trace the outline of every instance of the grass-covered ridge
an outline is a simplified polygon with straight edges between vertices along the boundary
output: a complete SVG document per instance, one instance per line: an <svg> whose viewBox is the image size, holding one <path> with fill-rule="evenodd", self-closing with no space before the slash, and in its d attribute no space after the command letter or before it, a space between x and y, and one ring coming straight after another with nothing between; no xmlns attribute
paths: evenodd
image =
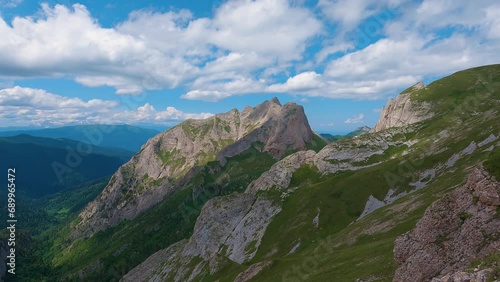
<svg viewBox="0 0 500 282"><path fill-rule="evenodd" d="M306 144L306 148L309 150L313 150L317 152L318 152L324 147L327 145L327 142L321 137L320 136L313 133L312 138L312 142Z"/></svg>

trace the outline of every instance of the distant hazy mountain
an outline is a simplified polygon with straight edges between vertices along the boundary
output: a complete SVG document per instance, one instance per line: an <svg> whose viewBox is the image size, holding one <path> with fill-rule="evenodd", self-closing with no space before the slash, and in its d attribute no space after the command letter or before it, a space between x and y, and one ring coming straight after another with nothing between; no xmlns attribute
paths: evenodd
<svg viewBox="0 0 500 282"><path fill-rule="evenodd" d="M361 134L369 132L371 129L370 127L366 126L362 126L357 128L353 131L347 134L346 137L350 137L357 136Z"/></svg>
<svg viewBox="0 0 500 282"><path fill-rule="evenodd" d="M12 137L0 137L0 155L3 159L0 169L6 172L8 168L16 168L16 184L18 193L24 193L29 196L38 197L73 188L87 181L94 180L110 175L131 157L134 153L121 149L105 148L67 139L55 139L31 136L25 134Z"/></svg>
<svg viewBox="0 0 500 282"><path fill-rule="evenodd" d="M26 134L39 137L56 138L62 138L71 139L88 143L102 147L109 147L125 149L125 150L135 152L139 151L141 146L149 139L159 133L159 131L152 129L147 129L139 127L127 125L78 125L76 126L69 126L57 128L15 130L0 132L0 136L5 137L15 136L21 134Z"/></svg>
<svg viewBox="0 0 500 282"><path fill-rule="evenodd" d="M334 135L327 133L321 133L320 136L324 139L330 143L330 142L334 142L345 138L347 137L344 135Z"/></svg>
<svg viewBox="0 0 500 282"><path fill-rule="evenodd" d="M325 140L329 142L333 142L346 138L360 135L361 134L369 132L371 129L371 128L367 126L363 126L357 128L353 131L345 135L334 135L326 133L319 134L325 139Z"/></svg>

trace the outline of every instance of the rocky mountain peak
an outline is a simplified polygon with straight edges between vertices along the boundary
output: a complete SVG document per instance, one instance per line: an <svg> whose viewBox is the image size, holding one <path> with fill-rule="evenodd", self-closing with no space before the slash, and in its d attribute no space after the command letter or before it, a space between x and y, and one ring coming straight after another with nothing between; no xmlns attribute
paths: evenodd
<svg viewBox="0 0 500 282"><path fill-rule="evenodd" d="M424 82L419 82L402 92L394 99L390 98L388 102L381 112L379 120L370 132L378 132L393 127L400 127L425 120L433 116L434 114L430 112L430 104L423 102L418 102L411 99L411 94L415 91L425 88Z"/></svg>
<svg viewBox="0 0 500 282"><path fill-rule="evenodd" d="M352 132L357 132L361 133L370 132L371 129L373 129L367 126L362 126L357 128Z"/></svg>
<svg viewBox="0 0 500 282"><path fill-rule="evenodd" d="M278 98L276 97L275 97L270 101L281 106L281 104Z"/></svg>
<svg viewBox="0 0 500 282"><path fill-rule="evenodd" d="M188 172L211 161L218 160L221 166L225 165L226 159L237 155L250 148L256 142L261 145L262 151L270 154L276 159L280 159L288 152L306 149L312 145L314 147L318 141L310 127L302 106L292 103L288 103L282 106L278 99L274 98L254 107L247 107L241 112L235 109L203 120L188 120L150 139L130 161L121 167L112 177L102 193L79 214L81 221L76 228L75 236L89 236L98 231L117 224L124 219L131 219L163 199L176 189L176 181L180 181L185 177L189 177Z"/></svg>
<svg viewBox="0 0 500 282"><path fill-rule="evenodd" d="M410 88L413 90L419 90L425 88L425 84L423 82L419 82L417 83Z"/></svg>
<svg viewBox="0 0 500 282"><path fill-rule="evenodd" d="M287 151L303 150L307 148L307 144L314 143L313 136L317 135L311 129L302 106L289 102L282 106L276 98L260 105L254 108L245 108L241 115L241 122L255 128L256 129L245 134L243 138L225 148L218 154L217 158L223 165L225 162L225 158L234 156L247 149L255 142L264 143L263 150L271 154L277 159L281 158Z"/></svg>
<svg viewBox="0 0 500 282"><path fill-rule="evenodd" d="M267 100L264 102L254 107L247 106L241 113L241 120L251 123L256 123L263 122L263 120L271 118L279 115L282 107L279 101L275 102Z"/></svg>

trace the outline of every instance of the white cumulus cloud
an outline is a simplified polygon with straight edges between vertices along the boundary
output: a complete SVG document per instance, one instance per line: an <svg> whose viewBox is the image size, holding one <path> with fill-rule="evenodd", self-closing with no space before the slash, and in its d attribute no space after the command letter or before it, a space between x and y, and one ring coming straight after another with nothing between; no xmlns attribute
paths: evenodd
<svg viewBox="0 0 500 282"><path fill-rule="evenodd" d="M187 113L179 110L173 107L168 107L163 110L156 110L154 107L147 103L134 109L123 110L123 105L115 101L110 101L98 99L93 99L86 101L76 98L70 98L46 92L45 90L20 87L16 86L11 88L0 89L0 126L28 126L77 124L98 123L115 124L119 123L136 124L144 123L153 124L167 124L193 118L195 119L211 117L212 113Z"/></svg>
<svg viewBox="0 0 500 282"><path fill-rule="evenodd" d="M272 67L285 72L289 61L301 59L310 38L321 32L322 24L309 9L292 5L287 0L235 0L226 2L216 9L212 18L195 18L189 10L171 11L160 13L145 10L133 11L127 19L113 27L102 27L83 4L75 4L71 6L42 4L40 12L33 16L16 17L8 24L0 15L0 77L14 79L36 77L69 77L81 84L92 87L103 86L115 87L117 94L138 94L146 89L176 88L182 86L194 91L201 90L215 81L208 79L211 74L224 72L226 80L237 80L244 75L250 78L253 72ZM191 81L204 80L204 85L190 85Z"/></svg>
<svg viewBox="0 0 500 282"><path fill-rule="evenodd" d="M293 93L305 91L315 89L321 88L324 84L321 79L321 75L313 71L305 72L296 75L296 76L288 78L286 82L282 84L274 84L269 86L268 91L271 92L289 92Z"/></svg>
<svg viewBox="0 0 500 282"><path fill-rule="evenodd" d="M344 121L344 123L349 124L354 124L363 123L364 121L364 114L360 114L353 117L349 118Z"/></svg>
<svg viewBox="0 0 500 282"><path fill-rule="evenodd" d="M168 10L164 12L149 10L132 11L127 18L112 26L102 26L83 4L75 4L71 6L42 4L39 12L33 15L16 17L8 22L0 14L0 80L11 81L33 78L68 78L89 87L107 86L115 88L117 94L139 94L145 90L162 89L180 89L185 99L217 101L236 95L267 93L284 93L333 98L364 99L382 99L423 79L448 75L461 69L500 62L500 7L497 0L483 0L480 5L473 1L427 0L420 1L402 0L320 0L315 7L307 6L304 1L270 0L228 0L215 7L211 16L197 17L189 10Z"/></svg>

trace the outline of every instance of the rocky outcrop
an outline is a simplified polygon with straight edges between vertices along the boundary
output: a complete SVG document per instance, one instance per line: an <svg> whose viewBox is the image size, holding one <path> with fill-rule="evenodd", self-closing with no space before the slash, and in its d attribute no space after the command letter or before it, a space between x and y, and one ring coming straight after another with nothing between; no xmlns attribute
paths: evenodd
<svg viewBox="0 0 500 282"><path fill-rule="evenodd" d="M363 211L357 220L361 219L367 215L380 208L386 205L386 203L385 201L381 201L374 197L375 196L370 195L365 205L365 207Z"/></svg>
<svg viewBox="0 0 500 282"><path fill-rule="evenodd" d="M157 279L162 281L171 279L175 281L191 281L204 273L213 274L223 266L226 258L240 264L249 261L255 256L266 229L274 216L281 211L281 204L273 201L263 196L257 196L253 194L244 193L215 198L205 204L196 222L193 234L189 240L179 248L170 247L154 254L143 263L132 270L121 280L126 281L133 281L128 279L135 279L135 281L148 281ZM240 276L241 281L254 276L268 264L262 264L250 268ZM197 262L193 268L193 262Z"/></svg>
<svg viewBox="0 0 500 282"><path fill-rule="evenodd" d="M421 81L413 86L399 94L395 99L390 99L385 107L382 109L379 120L370 132L376 132L393 127L399 127L419 122L432 117L434 115L430 111L430 104L423 102L418 102L411 99L411 92L425 88L425 86Z"/></svg>
<svg viewBox="0 0 500 282"><path fill-rule="evenodd" d="M248 267L245 271L241 272L235 279L234 282L245 282L250 280L256 276L262 271L267 268L272 264L270 261L263 261L265 262L260 262L252 265Z"/></svg>
<svg viewBox="0 0 500 282"><path fill-rule="evenodd" d="M189 256L198 256L208 261L216 254L224 255L233 261L240 263L246 262L254 256L264 232L272 217L282 209L269 200L251 194L243 193L229 196L216 198L210 201L204 206L195 226L194 232L184 250L182 255Z"/></svg>
<svg viewBox="0 0 500 282"><path fill-rule="evenodd" d="M252 182L249 186L246 191L248 193L255 193L260 190L269 190L274 187L280 189L288 188L294 171L304 164L310 164L314 163L314 159L316 155L315 151L310 150L295 153L274 164L268 171L264 173L256 180Z"/></svg>
<svg viewBox="0 0 500 282"><path fill-rule="evenodd" d="M160 250L152 255L150 257L135 268L136 271L127 273L120 281L128 282L132 282L145 281L144 277L154 277L159 273L156 273L158 265L170 259L180 251L185 245L187 241L186 240L182 240L170 246L169 248Z"/></svg>
<svg viewBox="0 0 500 282"><path fill-rule="evenodd" d="M425 211L424 215L417 224L414 230L403 235L395 241L394 256L398 266L395 274L394 281L428 281L434 277L443 276L458 271L467 267L471 260L483 258L500 250L500 219L497 214L500 204L500 184L482 168L475 168L469 176L466 184L460 187L447 196L435 202ZM443 280L447 281L458 281L456 280Z"/></svg>
<svg viewBox="0 0 500 282"><path fill-rule="evenodd" d="M363 127L359 127L354 130L357 131L365 133L368 133L371 129L370 127L366 126L361 126Z"/></svg>
<svg viewBox="0 0 500 282"><path fill-rule="evenodd" d="M255 128L242 136L233 144L226 147L217 155L217 159L221 159L234 156L251 147L252 143L259 142L264 144L263 150L272 154L275 158L279 159L287 152L295 150L304 150L308 144L313 142L313 135L317 135L311 129L304 112L303 107L293 103L288 103L281 107L276 97L270 104L274 105L273 109L271 112L265 107L266 103L260 106L254 108L248 107L241 112L240 118L241 122L250 124L250 128Z"/></svg>
<svg viewBox="0 0 500 282"><path fill-rule="evenodd" d="M313 137L315 133L311 130L302 106L292 103L288 103L282 106L276 98L255 107L247 107L241 113L235 109L223 114L219 114L205 120L188 120L169 130L159 134L148 141L134 157L114 174L101 194L79 214L80 221L74 229L72 238L89 237L96 232L117 224L124 219L132 219L165 198L175 190L177 181L186 182L189 177L189 171L210 161L217 160L223 166L227 158L235 156L249 148L256 142L262 145L262 149L278 159L288 152L305 149L310 145L316 145Z"/></svg>
<svg viewBox="0 0 500 282"><path fill-rule="evenodd" d="M461 271L446 275L440 278L433 278L430 282L486 282L491 281L496 282L500 280L490 280L491 278L495 279L494 276L494 270L489 268L481 270L477 269L473 272L465 272Z"/></svg>
<svg viewBox="0 0 500 282"><path fill-rule="evenodd" d="M393 140L394 135L404 133L406 129L394 129L382 133L378 133L367 135L361 135L354 139L340 141L329 144L317 153L313 151L303 151L290 155L274 164L268 171L264 173L257 179L252 182L247 189L247 192L253 193L259 190L269 190L274 187L280 189L288 188L294 172L303 165L307 164L315 166L321 174L331 174L340 171L352 171L376 165L380 163L378 158L384 155L385 151L391 147L396 147L403 146L410 147L414 144L410 142L397 142Z"/></svg>

